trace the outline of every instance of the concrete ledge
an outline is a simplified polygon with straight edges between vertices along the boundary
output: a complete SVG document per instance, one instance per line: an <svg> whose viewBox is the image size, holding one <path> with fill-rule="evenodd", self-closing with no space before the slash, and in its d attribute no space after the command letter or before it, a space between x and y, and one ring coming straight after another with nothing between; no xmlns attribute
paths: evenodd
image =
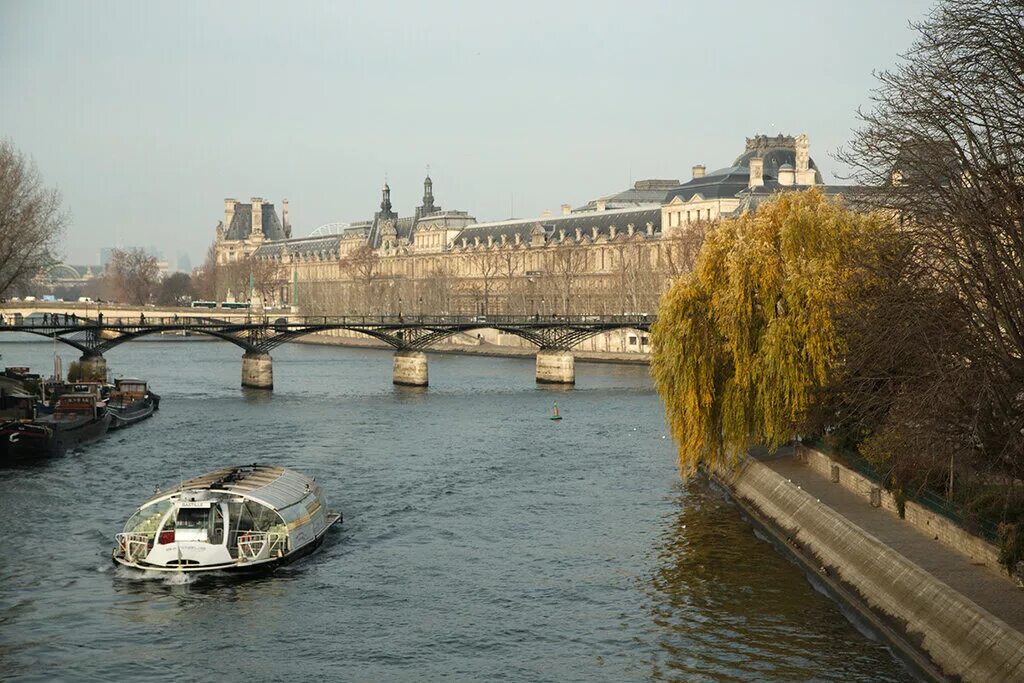
<svg viewBox="0 0 1024 683"><path fill-rule="evenodd" d="M895 625L948 675L971 681L1024 681L1024 635L962 595L775 472L757 461L746 459L737 469L717 471L717 477L739 497L787 534L792 543L813 555L828 572L853 590L874 613Z"/></svg>

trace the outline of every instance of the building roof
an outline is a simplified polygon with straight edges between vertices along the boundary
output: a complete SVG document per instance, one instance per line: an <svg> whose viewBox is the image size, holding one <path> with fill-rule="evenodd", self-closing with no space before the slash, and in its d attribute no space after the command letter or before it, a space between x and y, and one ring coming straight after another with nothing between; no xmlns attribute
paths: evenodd
<svg viewBox="0 0 1024 683"><path fill-rule="evenodd" d="M695 178L675 188L666 194L665 201L669 202L678 197L685 201L690 201L695 195L699 194L706 199L718 199L735 197L749 186L749 170L746 166L734 165L726 168L719 169L699 178ZM774 182L774 178L765 175L765 183Z"/></svg>
<svg viewBox="0 0 1024 683"><path fill-rule="evenodd" d="M339 244L347 236L344 234L282 240L263 244L253 253L257 257L280 257L286 254L291 255L304 255L324 253L337 253Z"/></svg>
<svg viewBox="0 0 1024 683"><path fill-rule="evenodd" d="M661 211L659 207L636 209L637 208L584 212L575 212L568 215L521 219L475 224L467 227L457 236L456 241L464 239L472 243L478 238L484 243L489 236L493 241L499 241L502 234L506 235L506 239L514 239L514 235L518 233L523 242L529 242L534 229L539 226L545 230L546 235L550 236L564 230L567 235L574 235L578 227L586 236L592 236L594 227L598 229L598 234L608 237L612 226L624 233L631 223L638 232L645 232L647 223L651 223L655 232L660 231Z"/></svg>
<svg viewBox="0 0 1024 683"><path fill-rule="evenodd" d="M224 240L241 240L246 239L250 236L252 229L252 204L236 203L231 223L226 229ZM267 240L282 240L287 238L284 228L277 216L272 203L262 203L262 232Z"/></svg>
<svg viewBox="0 0 1024 683"><path fill-rule="evenodd" d="M666 193L679 185L679 179L649 179L636 181L633 187L626 190L599 197L574 210L574 212L592 211L596 209L598 201L604 201L606 209L629 208L650 205L660 205L665 198Z"/></svg>

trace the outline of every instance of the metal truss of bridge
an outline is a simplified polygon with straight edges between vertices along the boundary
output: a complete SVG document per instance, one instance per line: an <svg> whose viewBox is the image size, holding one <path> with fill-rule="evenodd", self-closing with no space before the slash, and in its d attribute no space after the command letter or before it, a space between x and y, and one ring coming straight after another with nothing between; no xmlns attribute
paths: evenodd
<svg viewBox="0 0 1024 683"><path fill-rule="evenodd" d="M152 334L181 332L208 335L230 342L243 349L242 385L270 389L273 385L271 350L305 335L334 330L348 330L376 338L395 349L393 381L397 384L424 386L428 384L427 363L424 351L439 342L456 334L487 328L515 335L538 347L536 377L538 382L572 384L575 380L574 360L571 349L580 343L601 333L623 329L649 330L654 321L653 316L474 316L419 316L253 317L231 320L192 316L86 318L55 313L43 316L35 314L14 324L0 325L0 331L23 332L53 338L82 352L80 362L89 366L92 373L104 374L106 369L104 353L125 342Z"/></svg>

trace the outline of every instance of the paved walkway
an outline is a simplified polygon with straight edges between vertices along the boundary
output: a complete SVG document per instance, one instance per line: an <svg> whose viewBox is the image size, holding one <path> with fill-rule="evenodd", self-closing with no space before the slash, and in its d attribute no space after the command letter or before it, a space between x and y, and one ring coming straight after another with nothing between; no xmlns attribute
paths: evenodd
<svg viewBox="0 0 1024 683"><path fill-rule="evenodd" d="M758 458L761 462L797 484L858 526L1020 632L1024 633L1024 590L1006 575L981 564L974 564L965 556L918 530L891 512L871 506L869 501L833 483L787 453L770 458Z"/></svg>

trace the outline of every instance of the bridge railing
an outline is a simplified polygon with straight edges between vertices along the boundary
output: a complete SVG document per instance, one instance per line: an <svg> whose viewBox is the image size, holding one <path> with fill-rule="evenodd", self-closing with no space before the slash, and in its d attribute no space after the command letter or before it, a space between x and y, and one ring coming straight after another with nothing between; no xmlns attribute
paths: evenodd
<svg viewBox="0 0 1024 683"><path fill-rule="evenodd" d="M250 315L226 320L212 317L182 316L101 316L88 318L74 314L33 314L20 319L4 318L2 322L5 326L64 329L74 327L138 328L142 327L201 328L205 327L221 329L227 326L243 326L262 325L293 328L315 326L394 326L398 327L421 326L537 326L611 326L650 325L657 317L652 315L581 315L563 316L550 314L469 316L463 315L403 314L369 315L313 316Z"/></svg>

